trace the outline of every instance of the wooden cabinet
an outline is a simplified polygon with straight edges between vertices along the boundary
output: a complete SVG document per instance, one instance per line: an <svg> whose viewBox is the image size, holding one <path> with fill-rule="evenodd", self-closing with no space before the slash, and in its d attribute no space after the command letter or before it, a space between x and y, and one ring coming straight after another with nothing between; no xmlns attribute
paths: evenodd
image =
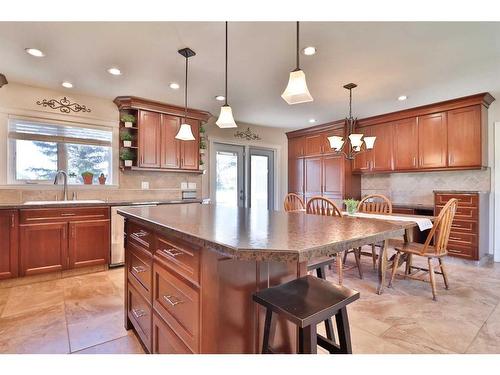
<svg viewBox="0 0 500 375"><path fill-rule="evenodd" d="M304 158L294 158L292 159L288 159L288 192L295 193L302 196L304 192Z"/></svg>
<svg viewBox="0 0 500 375"><path fill-rule="evenodd" d="M413 170L418 168L418 130L416 117L405 119L398 121L393 124L393 146L394 168L396 170ZM378 147L378 139L376 142L376 147Z"/></svg>
<svg viewBox="0 0 500 375"><path fill-rule="evenodd" d="M174 138L180 127L180 118L175 116L167 115L161 115L161 155L160 160L162 168L180 168L180 141Z"/></svg>
<svg viewBox="0 0 500 375"><path fill-rule="evenodd" d="M18 235L18 214L17 210L0 210L0 279L17 277L18 273L18 244L19 240Z"/></svg>
<svg viewBox="0 0 500 375"><path fill-rule="evenodd" d="M110 239L110 221L106 219L104 220L74 221L69 223L69 268L73 268L103 264L107 264L109 259Z"/></svg>
<svg viewBox="0 0 500 375"><path fill-rule="evenodd" d="M288 155L289 159L291 159L301 157L305 155L304 149L305 141L305 137L297 137L295 138L290 138L288 141Z"/></svg>
<svg viewBox="0 0 500 375"><path fill-rule="evenodd" d="M393 123L384 123L372 127L369 136L375 136L376 140L373 149L368 152L368 155L371 160L371 171L391 171L394 169L393 164Z"/></svg>
<svg viewBox="0 0 500 375"><path fill-rule="evenodd" d="M195 138L195 141L180 141L180 157L181 169L194 170L199 170L199 157L200 159L199 150L199 121L191 119L187 119L186 121L191 127L192 132Z"/></svg>
<svg viewBox="0 0 500 375"><path fill-rule="evenodd" d="M138 146L139 144L138 153L138 163L139 167L152 168L159 168L161 164L160 160L161 150L161 117L160 113L145 111L139 111L138 129Z"/></svg>
<svg viewBox="0 0 500 375"><path fill-rule="evenodd" d="M310 156L322 154L323 150L324 142L324 135L321 133L317 134L315 134L308 136L305 137L305 154L306 156Z"/></svg>
<svg viewBox="0 0 500 375"><path fill-rule="evenodd" d="M27 276L42 273L62 270L68 268L69 259L68 258L68 241L67 236L68 224L65 222L58 222L54 223L20 225L20 272L21 276Z"/></svg>
<svg viewBox="0 0 500 375"><path fill-rule="evenodd" d="M481 147L477 146L481 144L482 133L481 124L481 109L480 105L476 105L468 107L454 110L448 112L448 125L447 129L448 145L448 166L452 167L475 166L481 166Z"/></svg>
<svg viewBox="0 0 500 375"><path fill-rule="evenodd" d="M421 116L418 119L418 138L419 160L419 168L441 168L447 166L447 114L444 112Z"/></svg>
<svg viewBox="0 0 500 375"><path fill-rule="evenodd" d="M322 157L308 157L304 159L304 185L306 200L311 197L323 194L322 193L323 188L322 175Z"/></svg>
<svg viewBox="0 0 500 375"><path fill-rule="evenodd" d="M343 157L335 155L336 156L327 156L323 157L322 162L322 180L323 184L322 194L328 197L333 198L342 198L343 190L343 180L344 182L343 173L344 173L343 166Z"/></svg>

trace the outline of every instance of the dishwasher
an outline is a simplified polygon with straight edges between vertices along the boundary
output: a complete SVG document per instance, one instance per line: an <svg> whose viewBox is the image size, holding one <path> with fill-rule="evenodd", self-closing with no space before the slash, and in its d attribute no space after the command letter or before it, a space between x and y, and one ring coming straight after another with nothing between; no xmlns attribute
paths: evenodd
<svg viewBox="0 0 500 375"><path fill-rule="evenodd" d="M117 210L133 207L150 207L157 206L159 202L147 202L141 203L128 205L124 206L117 206L111 207L111 250L109 267L116 267L124 265L125 260L124 237L124 217L118 214Z"/></svg>

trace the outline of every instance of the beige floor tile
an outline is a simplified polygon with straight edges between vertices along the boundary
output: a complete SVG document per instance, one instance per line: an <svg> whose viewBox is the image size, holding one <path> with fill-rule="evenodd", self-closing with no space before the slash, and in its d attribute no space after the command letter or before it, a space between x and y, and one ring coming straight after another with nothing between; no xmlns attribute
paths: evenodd
<svg viewBox="0 0 500 375"><path fill-rule="evenodd" d="M21 315L11 316L4 318L0 318L0 353L23 354L21 353L42 354L58 354L69 353L69 345L63 303L62 303L34 311L33 310Z"/></svg>
<svg viewBox="0 0 500 375"><path fill-rule="evenodd" d="M2 288L4 289L0 289L0 317L2 314L2 312L7 301L10 293L10 288Z"/></svg>
<svg viewBox="0 0 500 375"><path fill-rule="evenodd" d="M467 350L467 353L477 353L500 354L500 304L499 304L485 323L480 330L477 336Z"/></svg>
<svg viewBox="0 0 500 375"><path fill-rule="evenodd" d="M123 337L97 345L91 347L74 353L75 354L143 354L145 353L139 341L133 332L129 331L129 334Z"/></svg>

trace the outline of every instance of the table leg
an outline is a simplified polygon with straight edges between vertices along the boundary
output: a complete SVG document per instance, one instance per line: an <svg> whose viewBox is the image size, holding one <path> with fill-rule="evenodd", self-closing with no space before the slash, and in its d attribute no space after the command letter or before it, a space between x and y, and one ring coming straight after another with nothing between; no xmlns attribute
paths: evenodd
<svg viewBox="0 0 500 375"><path fill-rule="evenodd" d="M378 264L378 283L377 294L381 295L383 291L383 287L385 286L385 280L387 264L387 256L388 240L385 240L382 247L379 255Z"/></svg>

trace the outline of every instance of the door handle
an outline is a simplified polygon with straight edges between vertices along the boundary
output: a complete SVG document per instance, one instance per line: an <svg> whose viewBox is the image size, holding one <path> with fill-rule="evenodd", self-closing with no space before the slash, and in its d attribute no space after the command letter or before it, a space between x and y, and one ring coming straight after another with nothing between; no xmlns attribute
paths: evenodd
<svg viewBox="0 0 500 375"><path fill-rule="evenodd" d="M141 309L132 309L131 311L135 318L140 318L146 315L145 311Z"/></svg>
<svg viewBox="0 0 500 375"><path fill-rule="evenodd" d="M137 273L141 273L146 271L146 268L142 266L133 266L132 269Z"/></svg>
<svg viewBox="0 0 500 375"><path fill-rule="evenodd" d="M185 302L183 301L177 297L170 295L164 295L163 297L165 301L167 301L171 306L175 306L179 304Z"/></svg>
<svg viewBox="0 0 500 375"><path fill-rule="evenodd" d="M178 250L174 248L169 248L171 249L162 249L159 251L167 255L175 258L176 257L182 254L183 252Z"/></svg>

